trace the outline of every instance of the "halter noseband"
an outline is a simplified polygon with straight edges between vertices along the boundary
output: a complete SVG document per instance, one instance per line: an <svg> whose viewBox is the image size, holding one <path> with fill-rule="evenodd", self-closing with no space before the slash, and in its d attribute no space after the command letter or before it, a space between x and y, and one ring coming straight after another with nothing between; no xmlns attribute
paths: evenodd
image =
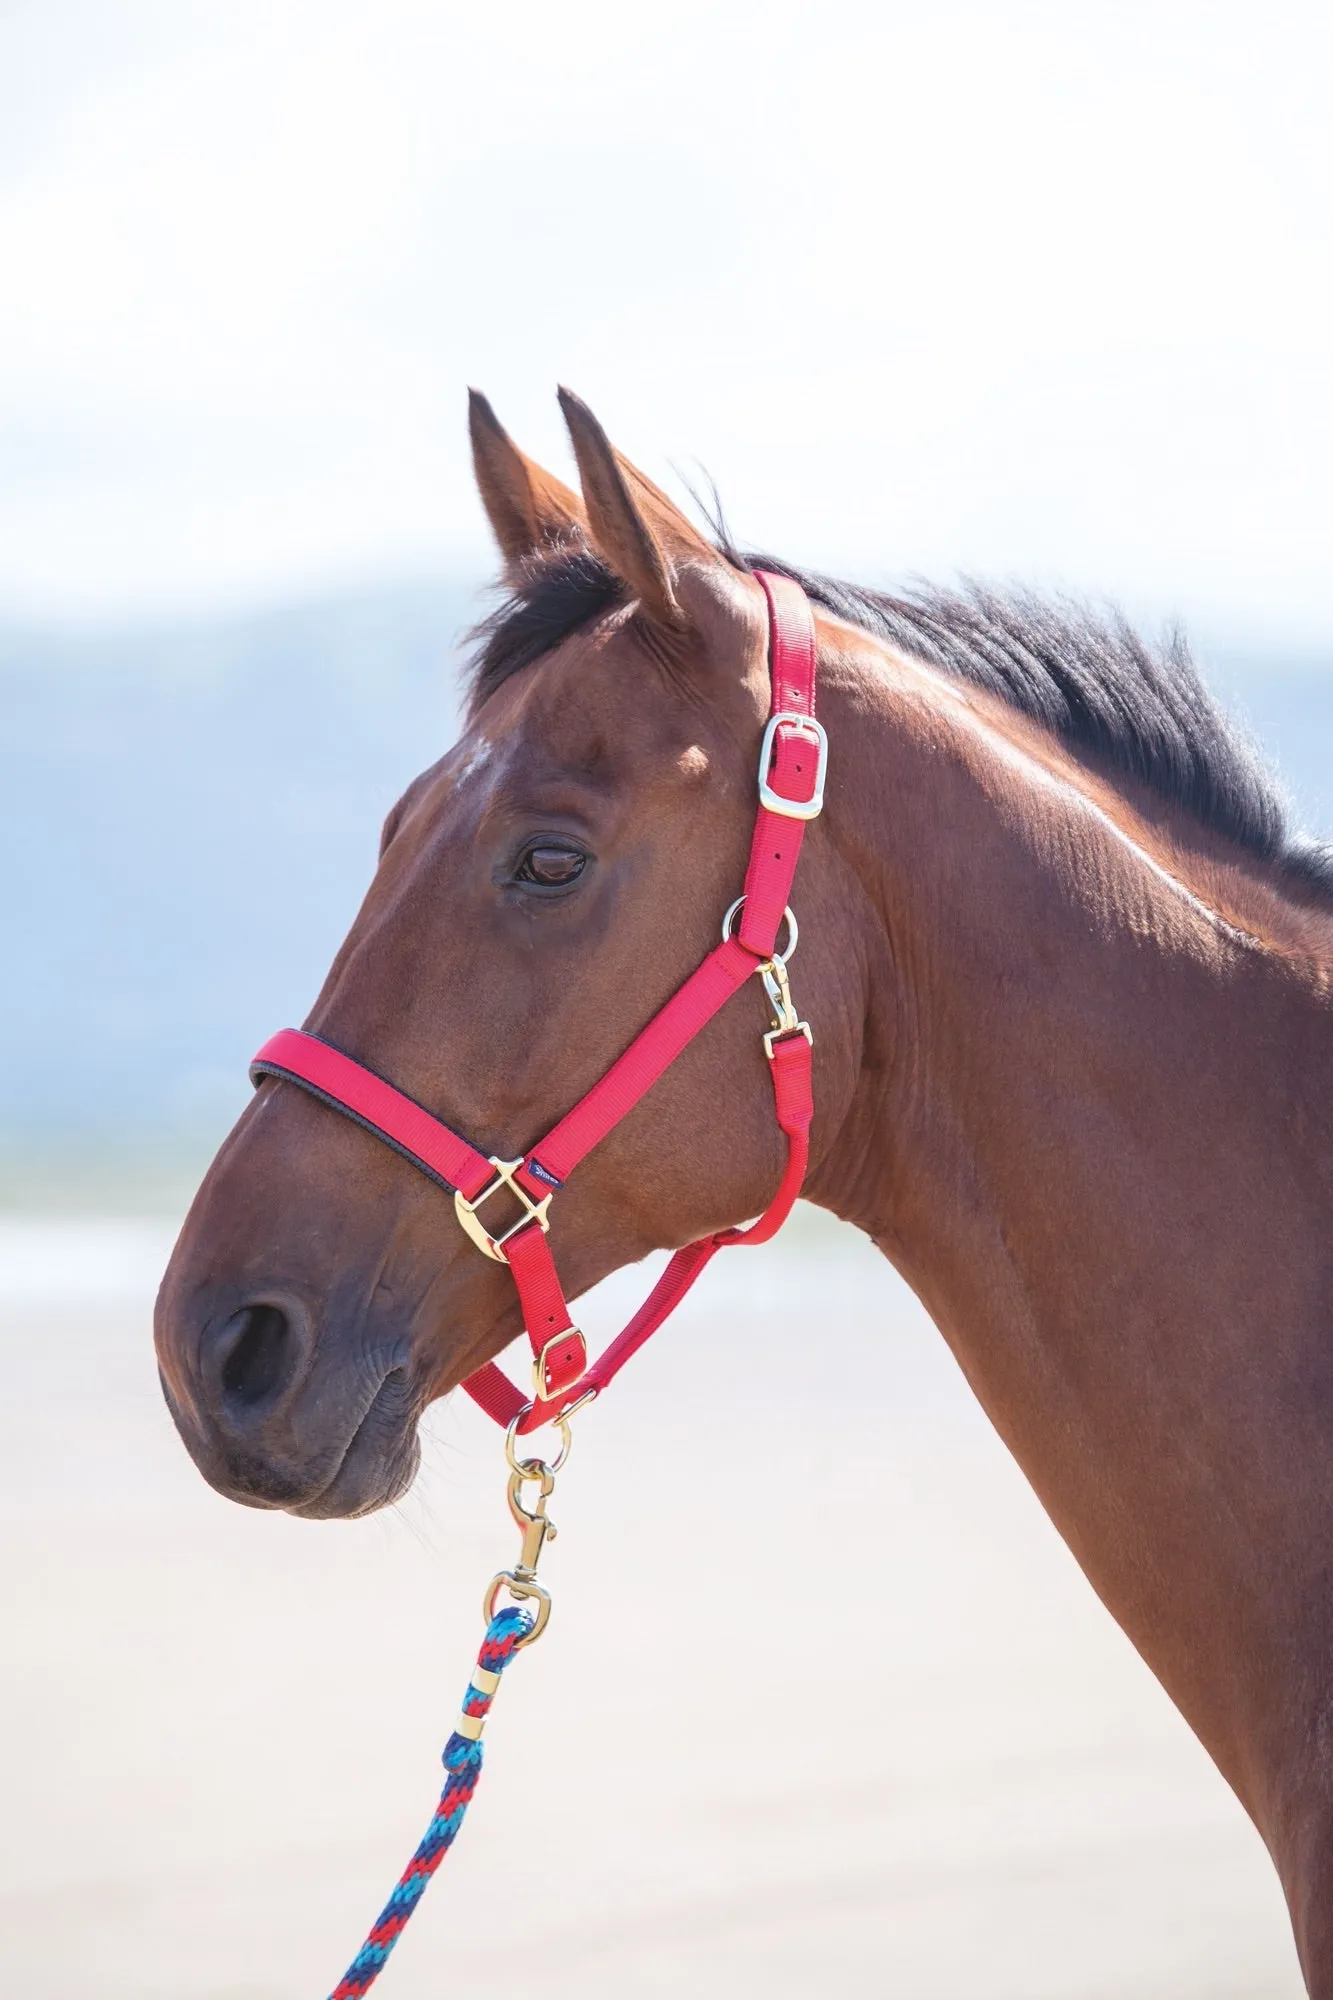
<svg viewBox="0 0 1333 2000"><path fill-rule="evenodd" d="M811 608L799 585L773 573L755 572L767 598L770 633L771 706L759 760L759 805L743 893L726 913L722 940L584 1097L528 1152L511 1161L486 1156L407 1096L321 1039L289 1028L268 1039L249 1068L254 1084L271 1077L295 1083L382 1140L453 1196L459 1222L483 1254L509 1265L534 1356L530 1399L491 1361L464 1380L464 1389L496 1421L521 1433L559 1419L599 1392L670 1314L719 1248L769 1240L789 1215L805 1177L813 1103L811 1031L792 1005L785 967L798 935L788 903L806 822L822 811L828 737L814 715L816 650ZM591 1367L583 1334L571 1320L547 1238L549 1202L580 1161L630 1111L732 994L759 972L774 1012L774 1026L763 1038L774 1087L777 1123L787 1139L787 1162L777 1193L762 1217L747 1229L727 1228L676 1251L644 1305ZM498 1236L487 1230L481 1211L504 1188L516 1198L524 1213ZM784 950L777 949L784 918L789 926Z"/></svg>

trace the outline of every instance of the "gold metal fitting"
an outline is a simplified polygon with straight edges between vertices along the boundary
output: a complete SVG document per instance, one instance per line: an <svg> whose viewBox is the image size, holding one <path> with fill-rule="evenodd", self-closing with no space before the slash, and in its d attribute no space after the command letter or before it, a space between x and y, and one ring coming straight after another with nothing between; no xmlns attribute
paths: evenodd
<svg viewBox="0 0 1333 2000"><path fill-rule="evenodd" d="M508 1502L510 1513L523 1538L519 1560L514 1573L524 1576L534 1576L546 1542L556 1538L557 1530L546 1514L547 1502L554 1488L554 1472L541 1460L522 1461L511 1474L508 1484ZM525 1508L522 1489L529 1483L537 1484L538 1489L533 1510Z"/></svg>
<svg viewBox="0 0 1333 2000"><path fill-rule="evenodd" d="M587 1362L586 1342L579 1328L571 1324L548 1340L532 1363L531 1378L535 1402L544 1402L556 1400L546 1388L548 1363L552 1350L575 1338L582 1344L583 1362L576 1377L575 1382L586 1372Z"/></svg>
<svg viewBox="0 0 1333 2000"><path fill-rule="evenodd" d="M517 1644L515 1650L521 1650L535 1642L543 1633L550 1618L551 1602L549 1592L533 1578L520 1576L515 1570L497 1573L488 1587L483 1600L483 1617L488 1625L494 1615L501 1590L520 1600L534 1602L536 1607L532 1629Z"/></svg>
<svg viewBox="0 0 1333 2000"><path fill-rule="evenodd" d="M456 1214L461 1226L483 1254L499 1262L508 1263L502 1245L534 1220L544 1233L549 1232L550 1193L536 1201L516 1180L515 1175L524 1162L523 1157L508 1161L490 1155L490 1163L496 1171L496 1178L470 1202L459 1190L454 1195ZM510 1227L497 1236L490 1235L476 1212L503 1188L508 1188L526 1211Z"/></svg>
<svg viewBox="0 0 1333 2000"><path fill-rule="evenodd" d="M553 1477L568 1459L572 1443L569 1421L572 1410L563 1412L559 1417L552 1420L550 1427L556 1431L560 1439L560 1449L553 1462L549 1463L531 1458L520 1459L517 1455L518 1426L530 1405L512 1420L506 1431L505 1446L506 1460L512 1473L523 1471L527 1477L537 1476L527 1469L540 1466ZM580 1397L580 1404L586 1399Z"/></svg>
<svg viewBox="0 0 1333 2000"><path fill-rule="evenodd" d="M556 1470L567 1460L572 1440L567 1418L561 1417L553 1425L560 1438L560 1448L553 1465L537 1457L519 1458L516 1451L518 1417L507 1428L505 1449L510 1471L507 1494L510 1515L523 1536L518 1560L512 1568L498 1573L489 1584L483 1600L484 1617L489 1624L502 1591L519 1600L535 1605L533 1628L519 1642L520 1649L534 1642L544 1631L550 1615L550 1596L535 1573L547 1542L556 1539L557 1530L547 1513L547 1504L554 1487ZM533 1485L537 1489L531 1508L525 1504L525 1489ZM485 1692L480 1675L474 1673L474 1682Z"/></svg>
<svg viewBox="0 0 1333 2000"><path fill-rule="evenodd" d="M792 999L785 958L774 957L758 968L772 1010L774 1027L762 1037L768 1060L773 1061L775 1042L779 1039L800 1032L812 1046L813 1038L809 1024L800 1018Z"/></svg>
<svg viewBox="0 0 1333 2000"><path fill-rule="evenodd" d="M488 1624L494 1614L502 1591L535 1607L533 1628L517 1643L521 1650L541 1636L549 1620L551 1605L548 1590L537 1580L536 1571L547 1542L555 1539L557 1531L546 1512L556 1473L568 1457L572 1441L567 1410L550 1425L559 1434L559 1450L552 1464L538 1457L518 1457L518 1425L527 1411L522 1412L512 1420L506 1432L505 1451L510 1470L507 1495L510 1514L523 1537L518 1560L512 1568L499 1572L489 1583L483 1599L483 1614ZM481 1692L492 1692L499 1677L478 1669L472 1679ZM525 1502L525 1489L531 1485L537 1488L531 1508ZM580 1404L591 1399L593 1390L578 1399Z"/></svg>

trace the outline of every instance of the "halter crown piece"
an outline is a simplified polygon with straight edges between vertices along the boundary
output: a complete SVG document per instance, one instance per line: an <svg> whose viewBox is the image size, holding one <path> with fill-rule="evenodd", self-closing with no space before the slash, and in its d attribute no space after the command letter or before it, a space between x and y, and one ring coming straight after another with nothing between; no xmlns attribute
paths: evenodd
<svg viewBox="0 0 1333 2000"><path fill-rule="evenodd" d="M599 1392L673 1311L719 1248L771 1239L788 1216L804 1181L813 1108L811 1031L792 1006L786 968L798 934L788 904L805 825L822 810L828 739L815 717L815 635L810 605L797 583L775 574L757 571L769 611L771 704L758 771L759 806L743 893L727 914L720 943L582 1099L524 1155L510 1161L487 1156L385 1080L315 1036L287 1028L270 1038L252 1060L251 1079L279 1078L298 1085L376 1135L453 1196L458 1220L483 1253L507 1264L514 1278L533 1355L531 1395L526 1395L492 1362L475 1371L462 1386L495 1421L521 1434L562 1417ZM764 1041L773 1083L777 1121L788 1142L787 1164L772 1204L752 1227L726 1229L677 1250L642 1308L590 1367L585 1338L570 1316L548 1241L550 1203L576 1166L638 1102L728 999L756 972L762 976L775 1019ZM492 1236L483 1218L487 1203L507 1188L524 1211L511 1228Z"/></svg>
<svg viewBox="0 0 1333 2000"><path fill-rule="evenodd" d="M507 1663L545 1630L551 1600L536 1571L546 1541L555 1533L546 1506L569 1445L569 1415L600 1392L677 1306L719 1248L771 1239L790 1213L805 1178L813 1104L811 1031L793 1006L786 967L798 938L789 898L806 824L822 810L828 739L814 715L815 635L810 605L798 584L774 574L757 571L769 613L771 698L758 769L759 805L743 892L724 915L721 941L584 1097L531 1150L510 1161L487 1156L394 1086L317 1037L288 1028L270 1038L251 1062L252 1080L279 1079L296 1084L378 1137L453 1196L458 1221L482 1253L507 1265L515 1281L533 1357L531 1395L525 1395L493 1361L466 1378L463 1388L506 1431L510 1511L523 1539L519 1561L493 1579L485 1595L486 1632L455 1729L444 1750L446 1782L426 1834L331 2000L359 2000L375 1982L430 1879L456 1836L481 1772L483 1726ZM773 1026L762 1036L788 1159L777 1191L765 1213L747 1229L727 1228L676 1251L644 1305L591 1366L583 1334L571 1320L548 1240L550 1202L579 1162L635 1105L734 993L758 972L772 1008ZM517 1437L548 1422L557 1426L562 1447L553 1464L516 1454ZM506 1189L522 1211L512 1224L494 1235L482 1217L487 1204ZM502 1590L519 1603L501 1607Z"/></svg>

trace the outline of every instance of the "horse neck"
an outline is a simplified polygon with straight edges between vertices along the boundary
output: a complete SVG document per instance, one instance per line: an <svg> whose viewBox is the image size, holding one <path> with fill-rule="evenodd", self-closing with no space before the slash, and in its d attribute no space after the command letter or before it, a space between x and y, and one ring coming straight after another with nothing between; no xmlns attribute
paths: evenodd
<svg viewBox="0 0 1333 2000"><path fill-rule="evenodd" d="M1222 1684L1202 1663L1217 1643L1219 1596L1231 1608L1260 1582L1247 1571L1262 1535L1202 1558L1225 1476L1237 1484L1225 1503L1239 1514L1269 1506L1274 1427L1299 1425L1276 1386L1325 1352L1333 1087L1327 1002L1316 970L1220 918L1181 875L1149 826L1020 720L876 645L848 649L830 661L823 711L840 764L832 841L874 913L861 1074L847 1122L821 1160L810 1193L874 1236L928 1307L984 1405L1097 1586L1241 1790L1257 1795ZM1304 1502L1329 1516L1333 1465L1320 1437Z"/></svg>
<svg viewBox="0 0 1333 2000"><path fill-rule="evenodd" d="M871 918L861 1077L847 1124L822 1157L814 1192L869 1232L933 1289L956 1261L973 1264L989 1244L1027 1222L1049 1243L1064 1216L1087 1257L1097 1216L1114 1206L1115 1261L1123 1267L1126 1216L1163 1217L1178 1199L1196 1204L1201 1173L1215 1188L1242 1183L1248 1208L1263 1201L1234 1145L1238 1129L1320 1162L1333 1135L1333 1066L1326 970L1273 938L1272 927L1212 907L1214 859L1180 851L1050 739L994 702L870 641L825 669L824 709L839 766L831 836ZM1251 899L1260 914L1278 898L1256 879ZM1209 1136L1225 1131L1229 1144L1209 1155Z"/></svg>

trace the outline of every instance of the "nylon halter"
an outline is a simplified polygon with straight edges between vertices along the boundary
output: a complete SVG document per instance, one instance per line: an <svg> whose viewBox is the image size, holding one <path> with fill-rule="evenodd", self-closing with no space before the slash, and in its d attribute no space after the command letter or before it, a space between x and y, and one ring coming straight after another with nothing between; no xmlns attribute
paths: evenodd
<svg viewBox="0 0 1333 2000"><path fill-rule="evenodd" d="M511 1161L485 1155L393 1085L315 1036L285 1028L264 1044L250 1066L255 1085L270 1077L294 1083L362 1126L453 1195L458 1221L483 1254L509 1265L533 1354L531 1396L525 1395L493 1361L466 1378L462 1387L494 1420L521 1433L560 1418L599 1392L677 1306L719 1248L767 1241L787 1218L805 1179L813 1105L811 1031L792 1005L785 967L798 933L788 904L806 823L822 810L828 739L815 717L815 635L810 605L799 585L775 574L757 571L769 614L771 705L758 765L759 806L743 892L727 913L721 941L583 1098L530 1150ZM636 1104L723 1005L755 972L761 976L774 1012L774 1027L763 1038L774 1090L777 1121L788 1143L785 1171L770 1207L747 1229L727 1228L677 1250L644 1305L593 1365L564 1298L548 1239L550 1203L576 1166ZM511 1227L492 1235L482 1218L484 1206L506 1189L523 1210ZM777 950L784 921L788 927L784 948Z"/></svg>

